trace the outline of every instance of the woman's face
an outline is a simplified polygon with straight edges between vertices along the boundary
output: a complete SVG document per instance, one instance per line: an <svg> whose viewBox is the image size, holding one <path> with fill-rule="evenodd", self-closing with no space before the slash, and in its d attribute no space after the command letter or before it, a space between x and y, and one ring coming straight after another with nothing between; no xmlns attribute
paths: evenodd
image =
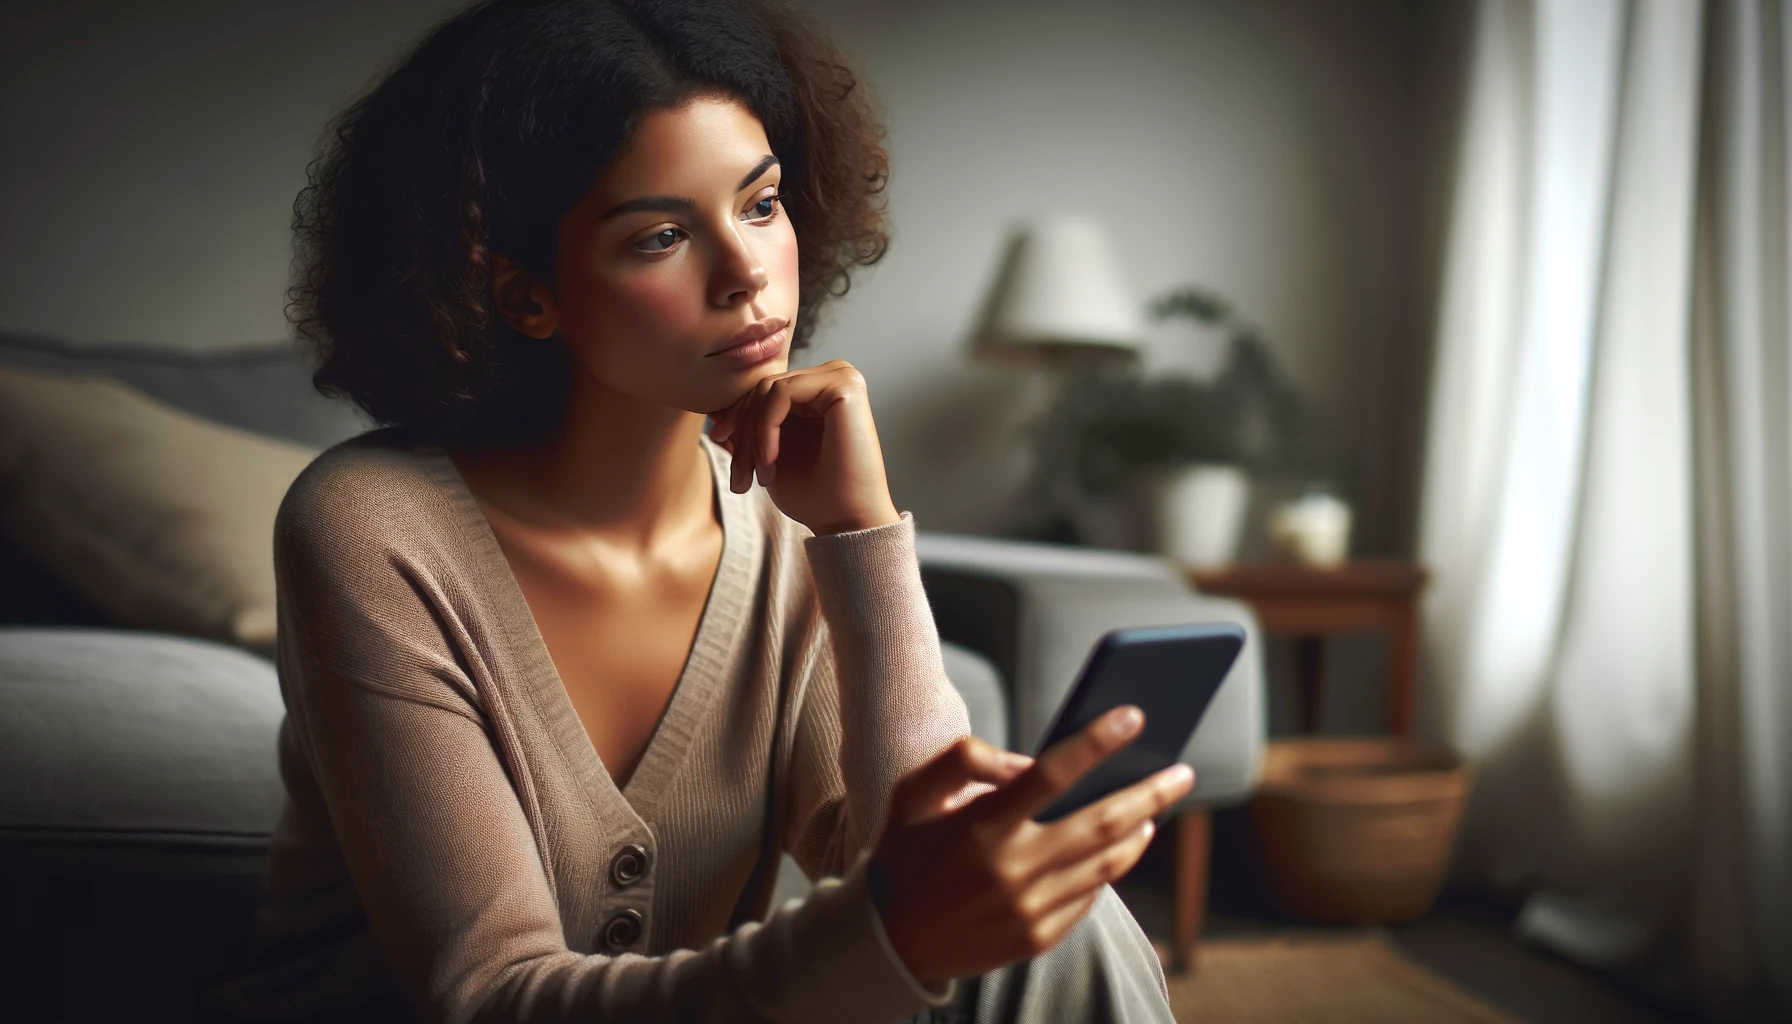
<svg viewBox="0 0 1792 1024"><path fill-rule="evenodd" d="M791 223L776 196L781 174L760 121L743 105L728 99L697 98L679 107L650 113L612 167L559 222L556 273L551 299L559 336L575 359L607 390L692 412L711 412L728 406L765 375L785 371L798 302L798 247Z"/></svg>

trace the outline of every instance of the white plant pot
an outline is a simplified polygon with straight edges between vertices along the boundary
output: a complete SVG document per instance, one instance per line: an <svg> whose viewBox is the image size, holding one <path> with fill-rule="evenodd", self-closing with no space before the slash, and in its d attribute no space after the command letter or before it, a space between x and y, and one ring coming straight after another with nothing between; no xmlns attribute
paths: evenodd
<svg viewBox="0 0 1792 1024"><path fill-rule="evenodd" d="M1228 566L1236 557L1249 501L1249 479L1242 469L1232 465L1199 463L1157 471L1150 477L1145 491L1157 552L1191 568L1212 569Z"/></svg>

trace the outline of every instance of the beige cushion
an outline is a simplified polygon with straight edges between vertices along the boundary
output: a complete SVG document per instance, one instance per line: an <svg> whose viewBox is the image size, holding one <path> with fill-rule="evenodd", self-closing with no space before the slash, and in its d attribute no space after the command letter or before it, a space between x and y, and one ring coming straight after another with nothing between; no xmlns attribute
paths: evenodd
<svg viewBox="0 0 1792 1024"><path fill-rule="evenodd" d="M317 451L195 418L110 379L0 367L0 523L15 542L71 587L125 625L212 637L250 646L271 646L275 630L272 525L285 490Z"/></svg>

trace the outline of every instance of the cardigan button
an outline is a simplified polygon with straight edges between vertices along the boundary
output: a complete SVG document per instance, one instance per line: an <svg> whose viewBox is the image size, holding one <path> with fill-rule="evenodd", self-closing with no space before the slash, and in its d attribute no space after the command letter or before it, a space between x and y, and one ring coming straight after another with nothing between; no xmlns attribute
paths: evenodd
<svg viewBox="0 0 1792 1024"><path fill-rule="evenodd" d="M612 949L625 949L639 942L644 930L644 919L640 913L630 908L619 912L610 918L605 926L603 934L605 944Z"/></svg>
<svg viewBox="0 0 1792 1024"><path fill-rule="evenodd" d="M636 883L645 875L647 868L647 850L638 844L627 844L617 851L609 865L609 876L613 884L618 888L626 888Z"/></svg>

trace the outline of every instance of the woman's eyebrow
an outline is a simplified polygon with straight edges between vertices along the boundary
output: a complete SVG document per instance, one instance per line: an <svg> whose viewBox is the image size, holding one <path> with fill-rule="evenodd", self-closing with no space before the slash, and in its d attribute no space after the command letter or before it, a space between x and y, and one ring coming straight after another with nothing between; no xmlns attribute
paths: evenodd
<svg viewBox="0 0 1792 1024"><path fill-rule="evenodd" d="M767 154L737 183L736 192L744 189L773 166L780 163L774 155Z"/></svg>
<svg viewBox="0 0 1792 1024"><path fill-rule="evenodd" d="M598 220L605 220L625 214L646 211L676 213L689 213L695 210L697 204L691 198L660 195L637 197L620 203L604 213ZM767 154L737 184L736 191L742 190L779 162L775 156Z"/></svg>

